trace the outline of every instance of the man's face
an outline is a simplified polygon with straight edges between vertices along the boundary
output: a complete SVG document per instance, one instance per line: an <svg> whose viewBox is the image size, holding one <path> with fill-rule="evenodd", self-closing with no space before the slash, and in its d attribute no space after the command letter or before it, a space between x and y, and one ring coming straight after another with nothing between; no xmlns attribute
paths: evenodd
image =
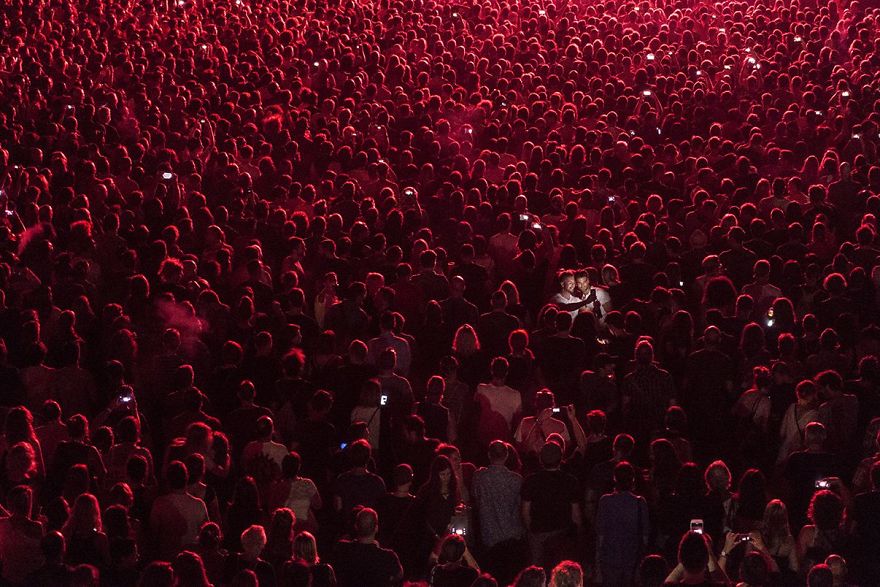
<svg viewBox="0 0 880 587"><path fill-rule="evenodd" d="M576 279L576 285L578 290L585 292L589 290L590 286L590 282L589 277L581 277Z"/></svg>

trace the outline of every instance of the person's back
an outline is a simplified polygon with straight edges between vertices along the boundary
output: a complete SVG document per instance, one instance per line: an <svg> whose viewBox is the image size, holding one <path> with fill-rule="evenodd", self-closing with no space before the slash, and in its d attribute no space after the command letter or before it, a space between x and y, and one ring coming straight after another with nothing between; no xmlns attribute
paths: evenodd
<svg viewBox="0 0 880 587"><path fill-rule="evenodd" d="M503 441L495 441L489 445L490 466L475 471L472 487L472 495L475 501L483 546L490 548L519 539L523 533L519 512L521 501L520 495L523 479L519 474L505 467L509 449Z"/></svg>
<svg viewBox="0 0 880 587"><path fill-rule="evenodd" d="M625 585L631 583L636 572L643 548L650 533L650 524L647 503L644 498L634 495L632 491L635 481L635 469L628 462L621 462L615 468L614 474L616 491L603 495L599 501L597 522L598 548L598 557L602 570L603 579L609 585Z"/></svg>
<svg viewBox="0 0 880 587"><path fill-rule="evenodd" d="M381 547L375 539L378 528L378 517L373 509L365 508L357 514L355 525L355 540L340 540L336 545L332 559L332 565L335 570L339 587L385 587L398 584L404 573L397 556L392 550Z"/></svg>
<svg viewBox="0 0 880 587"><path fill-rule="evenodd" d="M666 577L665 586L682 585L689 585L705 587L729 586L730 582L725 572L720 566L710 546L708 536L691 530L683 536L679 545L678 556L679 565ZM721 557L726 558L727 553L722 553Z"/></svg>
<svg viewBox="0 0 880 587"><path fill-rule="evenodd" d="M0 519L0 564L2 564L2 577L5 582L14 585L23 584L26 577L43 565L44 559L41 549L41 543L43 531L41 524L30 519L33 495L30 487L20 486L10 490L7 501L11 516Z"/></svg>
<svg viewBox="0 0 880 587"><path fill-rule="evenodd" d="M178 460L169 464L166 477L171 492L155 499L150 514L150 528L155 544L157 555L163 560L170 560L182 549L196 543L201 525L208 520L207 508L204 501L186 493L187 473L185 465Z"/></svg>

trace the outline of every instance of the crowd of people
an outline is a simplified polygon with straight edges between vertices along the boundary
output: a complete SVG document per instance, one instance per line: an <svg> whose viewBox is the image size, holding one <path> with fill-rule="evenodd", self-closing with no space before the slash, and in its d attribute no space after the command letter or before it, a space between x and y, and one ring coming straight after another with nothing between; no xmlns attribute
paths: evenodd
<svg viewBox="0 0 880 587"><path fill-rule="evenodd" d="M5 0L0 7L0 582L8 586L457 586L876 585L880 574L880 7L868 0L719 1L665 0L350 0Z"/></svg>

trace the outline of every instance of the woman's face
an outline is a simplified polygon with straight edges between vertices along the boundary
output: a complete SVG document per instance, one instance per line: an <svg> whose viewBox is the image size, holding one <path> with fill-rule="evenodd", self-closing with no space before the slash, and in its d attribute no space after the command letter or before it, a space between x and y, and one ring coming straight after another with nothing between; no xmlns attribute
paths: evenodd
<svg viewBox="0 0 880 587"><path fill-rule="evenodd" d="M448 485L452 476L452 469L445 469L440 471L438 475L441 483L445 486Z"/></svg>
<svg viewBox="0 0 880 587"><path fill-rule="evenodd" d="M571 293L574 291L576 283L574 277L566 277L562 283L562 291L565 293Z"/></svg>

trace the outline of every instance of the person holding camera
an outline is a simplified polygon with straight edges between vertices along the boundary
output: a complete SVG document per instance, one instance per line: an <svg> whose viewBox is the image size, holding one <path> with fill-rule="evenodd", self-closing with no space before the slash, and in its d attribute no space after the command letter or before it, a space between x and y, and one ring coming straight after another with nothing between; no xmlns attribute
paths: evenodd
<svg viewBox="0 0 880 587"><path fill-rule="evenodd" d="M690 531L684 535L679 544L678 555L678 564L666 579L665 585L698 585L706 587L723 586L730 586L730 581L725 571L719 564L714 554L711 541L708 535L699 529Z"/></svg>

